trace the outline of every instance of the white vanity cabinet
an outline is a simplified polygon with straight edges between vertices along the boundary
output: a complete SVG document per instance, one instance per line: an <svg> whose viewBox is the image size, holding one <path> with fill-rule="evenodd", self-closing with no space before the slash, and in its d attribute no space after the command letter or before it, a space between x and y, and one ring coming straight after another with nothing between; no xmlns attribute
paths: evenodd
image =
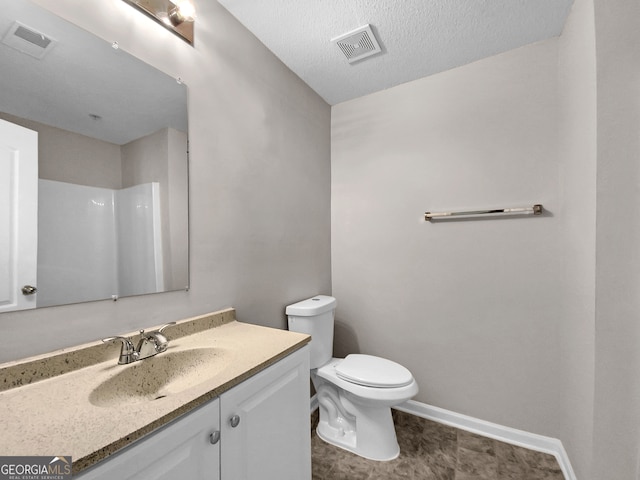
<svg viewBox="0 0 640 480"><path fill-rule="evenodd" d="M309 347L305 346L227 391L217 398L178 419L76 477L82 480L176 480L311 480L309 393Z"/></svg>
<svg viewBox="0 0 640 480"><path fill-rule="evenodd" d="M126 448L89 470L74 477L83 480L158 480L195 479L220 480L220 442L212 443L211 435L219 431L219 399L215 399Z"/></svg>
<svg viewBox="0 0 640 480"><path fill-rule="evenodd" d="M221 480L311 480L309 362L308 346L286 357L276 364L245 381L220 396L221 422Z"/></svg>

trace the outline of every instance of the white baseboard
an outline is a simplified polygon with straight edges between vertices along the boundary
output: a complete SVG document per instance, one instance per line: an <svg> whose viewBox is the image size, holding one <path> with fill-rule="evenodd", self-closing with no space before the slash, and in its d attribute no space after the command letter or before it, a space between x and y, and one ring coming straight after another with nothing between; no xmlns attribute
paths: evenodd
<svg viewBox="0 0 640 480"><path fill-rule="evenodd" d="M556 458L566 480L577 480L566 452L560 440L531 433L496 424L411 400L409 401L395 407L397 410L412 414L426 419L467 431L517 446L552 455Z"/></svg>

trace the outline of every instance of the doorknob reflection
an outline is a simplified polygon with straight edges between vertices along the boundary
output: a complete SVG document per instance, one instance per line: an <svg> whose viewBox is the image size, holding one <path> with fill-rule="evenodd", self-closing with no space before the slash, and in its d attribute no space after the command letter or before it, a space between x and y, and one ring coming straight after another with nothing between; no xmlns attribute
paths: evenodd
<svg viewBox="0 0 640 480"><path fill-rule="evenodd" d="M21 292L22 290L23 295L32 295L36 293L37 292L37 288L33 286L29 285L26 285L22 287Z"/></svg>

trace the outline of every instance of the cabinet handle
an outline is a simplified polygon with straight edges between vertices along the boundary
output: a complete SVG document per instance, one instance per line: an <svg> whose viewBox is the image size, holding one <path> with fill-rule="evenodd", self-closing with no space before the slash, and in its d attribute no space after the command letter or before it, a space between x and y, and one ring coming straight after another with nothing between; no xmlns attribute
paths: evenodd
<svg viewBox="0 0 640 480"><path fill-rule="evenodd" d="M210 443L214 445L220 440L220 431L215 431L210 434Z"/></svg>
<svg viewBox="0 0 640 480"><path fill-rule="evenodd" d="M238 415L233 415L229 420L230 425L234 428L237 427L240 422L240 416Z"/></svg>

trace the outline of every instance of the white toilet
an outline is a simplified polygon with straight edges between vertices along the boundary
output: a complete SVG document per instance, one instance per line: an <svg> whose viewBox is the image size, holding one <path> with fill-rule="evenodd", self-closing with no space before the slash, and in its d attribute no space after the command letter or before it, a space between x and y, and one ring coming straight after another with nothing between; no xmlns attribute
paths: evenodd
<svg viewBox="0 0 640 480"><path fill-rule="evenodd" d="M317 433L320 438L327 442L369 459L383 461L392 460L399 455L399 447L391 414L391 407L411 399L418 391L418 386L410 371L395 362L378 357L360 354L352 354L343 359L332 358L334 322L334 315L337 303L334 297L319 295L286 307L289 330L311 335L310 352L311 378L317 393L320 413Z"/></svg>

